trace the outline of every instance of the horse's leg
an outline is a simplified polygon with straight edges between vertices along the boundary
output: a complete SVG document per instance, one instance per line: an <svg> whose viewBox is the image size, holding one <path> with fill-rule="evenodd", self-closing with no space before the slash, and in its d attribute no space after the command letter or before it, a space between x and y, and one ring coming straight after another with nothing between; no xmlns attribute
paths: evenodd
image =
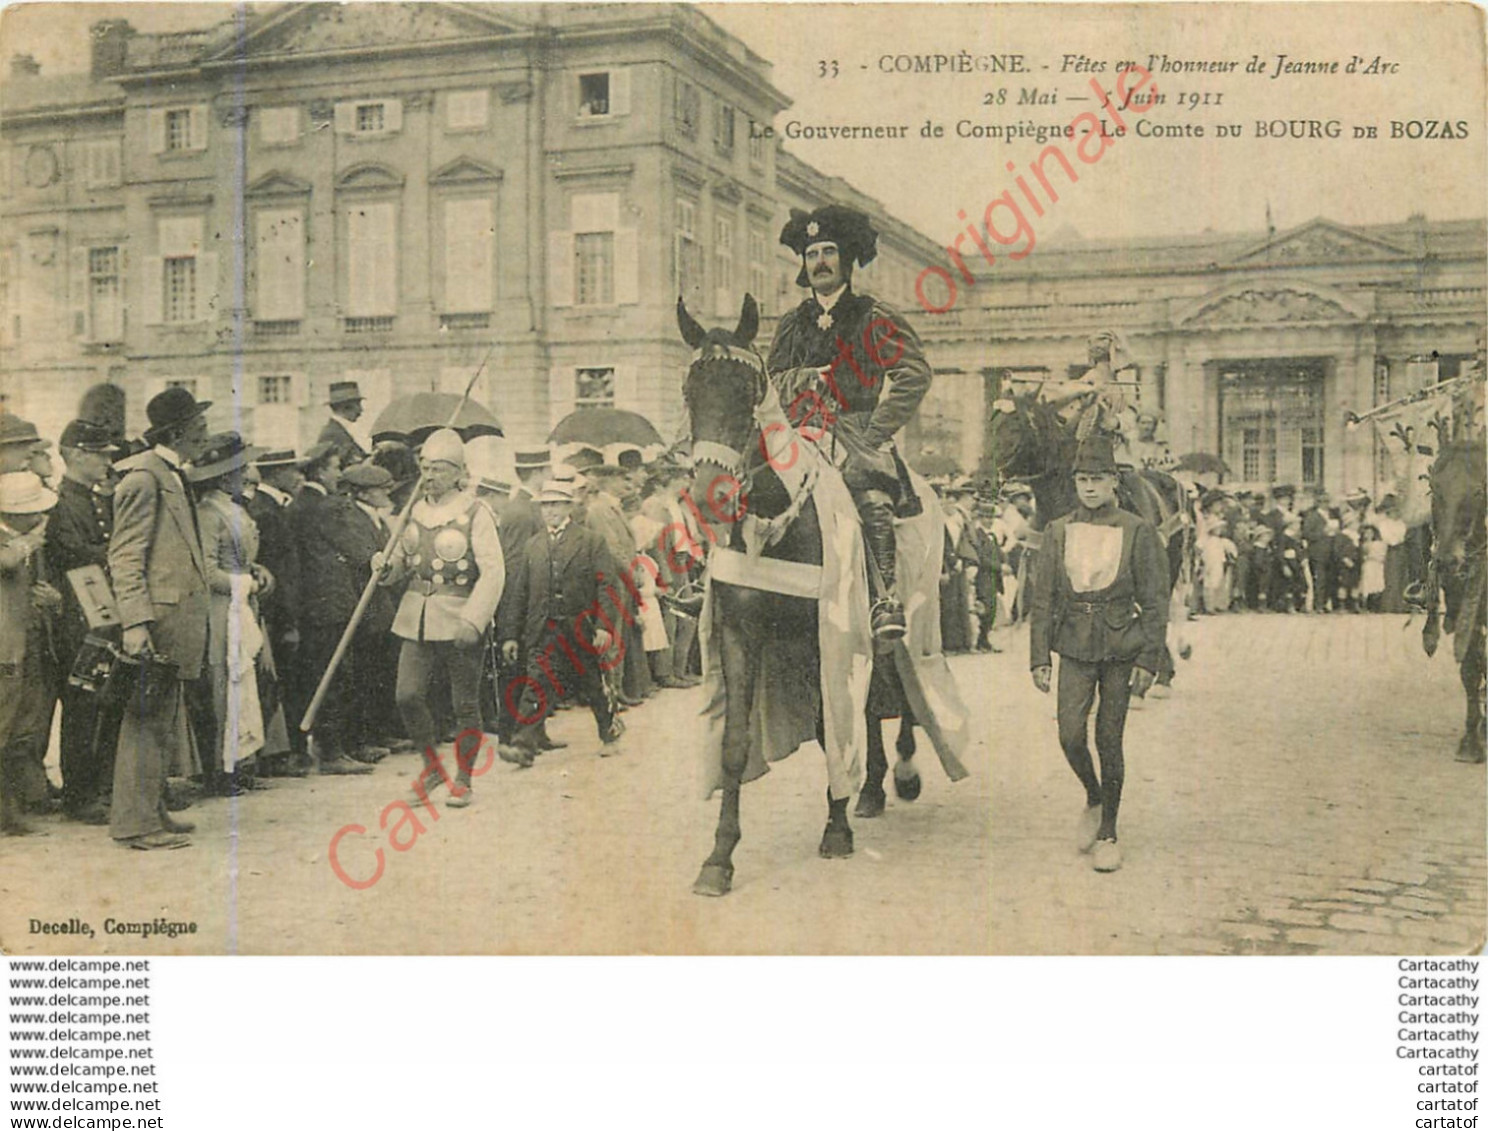
<svg viewBox="0 0 1488 1131"><path fill-rule="evenodd" d="M1456 757L1459 762L1482 764L1488 756L1484 740L1484 710L1483 697L1485 673L1485 640L1482 627L1473 626L1458 631L1473 631L1476 635L1475 642L1469 649L1460 667L1460 676L1466 699L1466 715L1465 728Z"/></svg>
<svg viewBox="0 0 1488 1131"><path fill-rule="evenodd" d="M882 721L870 712L867 721L867 738L868 744L866 778L854 811L856 817L867 819L879 817L884 812L886 796L884 788L884 780L888 769L883 737Z"/></svg>
<svg viewBox="0 0 1488 1131"><path fill-rule="evenodd" d="M912 760L916 750L914 731L915 719L911 711L907 708L901 717L899 733L895 744L899 759L894 766L893 777L896 794L901 800L914 801L920 796L922 783L919 772Z"/></svg>
<svg viewBox="0 0 1488 1131"><path fill-rule="evenodd" d="M714 850L703 864L693 888L695 894L721 897L730 891L733 874L732 852L741 839L740 812L740 788L748 754L749 726L758 667L758 653L753 643L740 628L727 621L727 605L720 612L719 648L726 698L722 761L724 779Z"/></svg>
<svg viewBox="0 0 1488 1131"><path fill-rule="evenodd" d="M829 815L819 847L819 855L824 858L849 858L854 853L853 834L847 815L847 798L837 799L832 797L830 787L827 791ZM817 740L824 750L826 746L824 708L817 715Z"/></svg>

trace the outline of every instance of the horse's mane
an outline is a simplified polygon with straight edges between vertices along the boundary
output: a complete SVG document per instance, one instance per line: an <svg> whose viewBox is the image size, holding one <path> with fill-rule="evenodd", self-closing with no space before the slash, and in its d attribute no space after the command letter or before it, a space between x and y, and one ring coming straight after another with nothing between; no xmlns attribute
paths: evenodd
<svg viewBox="0 0 1488 1131"><path fill-rule="evenodd" d="M1013 412L1001 415L1018 420L1018 426L1025 430L1027 437L1009 457L1023 453L1022 466L1007 465L1003 469L1006 473L1016 475L1042 474L1067 469L1073 465L1075 442L1075 429L1061 418L1057 407L1041 399L1039 390L1012 394Z"/></svg>

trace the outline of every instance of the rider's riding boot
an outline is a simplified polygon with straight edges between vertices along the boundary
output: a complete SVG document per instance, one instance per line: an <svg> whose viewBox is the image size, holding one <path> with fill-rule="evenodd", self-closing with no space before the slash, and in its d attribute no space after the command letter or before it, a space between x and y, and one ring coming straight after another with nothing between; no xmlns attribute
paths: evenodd
<svg viewBox="0 0 1488 1131"><path fill-rule="evenodd" d="M871 612L872 633L876 641L891 642L902 638L907 630L903 605L894 594L896 542L893 524L893 506L886 496L875 492L860 501L859 508L865 542L877 568L877 579L880 584Z"/></svg>

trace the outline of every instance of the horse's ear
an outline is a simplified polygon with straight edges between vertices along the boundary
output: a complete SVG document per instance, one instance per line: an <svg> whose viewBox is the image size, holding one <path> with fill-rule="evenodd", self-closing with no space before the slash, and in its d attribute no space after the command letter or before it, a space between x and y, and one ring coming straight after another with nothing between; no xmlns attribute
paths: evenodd
<svg viewBox="0 0 1488 1131"><path fill-rule="evenodd" d="M701 348L707 337L707 332L687 311L683 298L679 296L677 307L677 321L684 341L695 350Z"/></svg>
<svg viewBox="0 0 1488 1131"><path fill-rule="evenodd" d="M733 342L740 347L746 347L750 345L757 333L759 325L759 312L757 303L751 294L746 293L743 300L740 320L733 334Z"/></svg>

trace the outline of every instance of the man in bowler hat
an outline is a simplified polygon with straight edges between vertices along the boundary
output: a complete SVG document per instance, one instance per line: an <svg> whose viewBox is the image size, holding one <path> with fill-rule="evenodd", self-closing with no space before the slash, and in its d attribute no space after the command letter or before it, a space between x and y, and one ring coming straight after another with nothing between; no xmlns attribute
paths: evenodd
<svg viewBox="0 0 1488 1131"><path fill-rule="evenodd" d="M111 834L120 845L147 850L188 846L191 823L174 821L165 810L165 783L169 772L189 773L198 766L184 685L201 678L207 653L209 589L195 506L183 466L203 453L209 436L204 414L211 402L199 402L184 388L172 386L147 403L149 450L139 456L114 495L114 528L108 551L109 569L123 628L123 650L134 658L154 653L176 666L176 677L168 693L153 701L131 696L121 727L115 764L111 810Z"/></svg>

